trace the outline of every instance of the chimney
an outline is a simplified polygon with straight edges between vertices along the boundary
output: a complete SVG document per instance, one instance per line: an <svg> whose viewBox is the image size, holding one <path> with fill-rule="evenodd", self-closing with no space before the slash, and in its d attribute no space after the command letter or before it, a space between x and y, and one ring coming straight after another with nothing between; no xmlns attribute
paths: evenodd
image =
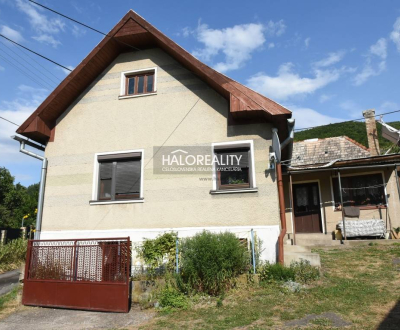
<svg viewBox="0 0 400 330"><path fill-rule="evenodd" d="M363 111L363 115L365 119L366 128L368 141L368 145L370 152L371 156L376 156L380 155L380 150L376 125L375 116L375 112L374 108L369 110Z"/></svg>

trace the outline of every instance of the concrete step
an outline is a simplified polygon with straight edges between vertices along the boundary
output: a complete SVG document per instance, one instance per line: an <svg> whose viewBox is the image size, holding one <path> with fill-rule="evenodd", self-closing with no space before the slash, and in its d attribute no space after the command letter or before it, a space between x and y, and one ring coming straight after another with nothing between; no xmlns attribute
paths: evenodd
<svg viewBox="0 0 400 330"><path fill-rule="evenodd" d="M341 243L339 240L335 240L317 239L305 239L296 237L296 245L305 246L328 246L341 245Z"/></svg>
<svg viewBox="0 0 400 330"><path fill-rule="evenodd" d="M285 250L284 255L284 262L286 266L290 266L290 264L294 261L298 262L299 261L304 260L308 260L312 266L319 267L321 267L320 259L320 255L318 253L306 252L286 252Z"/></svg>
<svg viewBox="0 0 400 330"><path fill-rule="evenodd" d="M311 252L311 247L298 245L285 245L284 248L284 252Z"/></svg>

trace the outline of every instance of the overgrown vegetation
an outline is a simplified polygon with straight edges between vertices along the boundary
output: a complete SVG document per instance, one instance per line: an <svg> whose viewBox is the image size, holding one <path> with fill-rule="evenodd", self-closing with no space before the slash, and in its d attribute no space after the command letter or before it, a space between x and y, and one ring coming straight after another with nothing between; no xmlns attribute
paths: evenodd
<svg viewBox="0 0 400 330"><path fill-rule="evenodd" d="M0 166L0 228L20 228L23 217L24 217L24 226L35 225L36 215L35 211L37 208L38 196L39 188L39 184L31 185L27 188L18 183L14 183L15 179L6 168Z"/></svg>
<svg viewBox="0 0 400 330"><path fill-rule="evenodd" d="M364 122L347 122L341 123L333 124L317 127L307 130L296 132L294 137L294 141L300 141L308 139L317 138L324 138L340 136L346 135L347 136L365 146L368 147L366 128ZM382 126L377 122L377 127L379 142L381 150L385 152L392 146L391 142L383 138L382 137ZM391 126L397 129L400 129L400 121L387 123ZM394 147L391 152L400 152L400 147Z"/></svg>
<svg viewBox="0 0 400 330"><path fill-rule="evenodd" d="M181 254L181 276L183 281L187 286L188 290L192 290L196 292L203 292L212 295L218 295L233 286L235 278L249 269L250 260L250 256L246 248L240 242L234 234L228 232L216 234L204 231L192 237L185 239L180 246Z"/></svg>
<svg viewBox="0 0 400 330"><path fill-rule="evenodd" d="M226 292L222 304L222 299L205 297L200 299L190 299L192 305L186 309L176 310L173 314L160 313L155 321L141 329L229 329L233 328L254 329L262 329L272 327L276 329L285 328L286 321L299 320L310 314L321 315L308 324L304 329L332 329L331 321L321 314L328 312L334 313L345 321L352 324L345 329L359 330L390 329L380 326L398 302L400 295L400 275L397 265L393 264L394 259L400 258L400 244L395 243L391 245L372 245L364 244L358 247L317 250L321 257L322 268L320 278L298 291L282 290L282 285L274 280L267 285L258 286L254 285L235 289ZM396 324L392 324L391 330L396 328Z"/></svg>
<svg viewBox="0 0 400 330"><path fill-rule="evenodd" d="M13 240L6 244L0 247L0 273L1 273L18 268L24 261L26 256L27 245L27 241L21 238L19 239Z"/></svg>

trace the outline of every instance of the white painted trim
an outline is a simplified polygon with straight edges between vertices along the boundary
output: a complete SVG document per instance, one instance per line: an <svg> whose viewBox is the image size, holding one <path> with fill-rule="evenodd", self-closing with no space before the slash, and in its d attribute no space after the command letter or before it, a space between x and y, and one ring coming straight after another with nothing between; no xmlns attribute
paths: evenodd
<svg viewBox="0 0 400 330"><path fill-rule="evenodd" d="M138 199L136 200L129 200L111 201L90 201L89 204L92 205L100 205L117 204L122 204L139 203L144 203L145 200L143 199Z"/></svg>
<svg viewBox="0 0 400 330"><path fill-rule="evenodd" d="M146 94L140 96L156 94L157 90L157 67L149 67L151 68L140 69L127 71L121 72L121 77L120 92L120 97L118 98L122 98L121 95L125 95L126 85L126 76L132 74L137 74L147 72L154 71L154 93L150 93Z"/></svg>
<svg viewBox="0 0 400 330"><path fill-rule="evenodd" d="M212 159L214 159L215 154L214 150L230 148L246 147L250 147L251 161L251 181L250 185L252 189L256 189L255 162L254 157L255 159L254 150L254 141L252 140L244 140L240 141L236 141L224 142L213 143L211 144L212 152ZM216 168L217 167L213 166L213 171L212 175L213 183L213 191L217 191L217 183Z"/></svg>
<svg viewBox="0 0 400 330"><path fill-rule="evenodd" d="M388 199L386 185L389 182L386 182L385 176L385 172L382 170L377 170L375 171L370 171L358 173L346 174L342 174L342 171L341 173L341 177L358 176L362 176L372 174L376 174L380 173L382 175L382 179L384 184L384 188L385 198L386 205L388 205ZM335 210L335 203L333 189L333 178L337 178L339 176L335 175L332 175L330 176L331 180L331 184L332 190L331 188L332 194L333 206L333 210Z"/></svg>
<svg viewBox="0 0 400 330"><path fill-rule="evenodd" d="M212 190L211 189L210 194L224 194L241 193L249 193L258 192L258 188L256 186L255 188L239 189L220 190Z"/></svg>
<svg viewBox="0 0 400 330"><path fill-rule="evenodd" d="M144 199L143 198L143 193L144 171L144 149L133 149L135 150L115 151L111 152L107 152L95 153L94 158L93 182L92 193L92 202L90 202L90 205L105 204L105 202L93 202L97 201L98 191L98 183L99 167L98 156L105 155L119 155L127 153L140 152L141 154L141 171L140 194L140 198ZM126 203L130 201L110 201L109 204ZM136 200L135 201L131 201L132 203L140 201Z"/></svg>
<svg viewBox="0 0 400 330"><path fill-rule="evenodd" d="M318 186L319 193L320 209L321 218L322 228L324 234L327 234L326 229L325 222L325 218L323 210L323 204L321 192L321 184L319 179L315 179L311 180L308 180L292 182L294 186L296 184L310 183L317 182ZM294 213L293 206L292 204L292 214ZM293 218L292 216L292 220L293 222Z"/></svg>
<svg viewBox="0 0 400 330"><path fill-rule="evenodd" d="M153 93L148 93L132 95L124 95L118 96L118 98L119 100L124 99L134 98L148 96L157 95L157 92L151 92Z"/></svg>

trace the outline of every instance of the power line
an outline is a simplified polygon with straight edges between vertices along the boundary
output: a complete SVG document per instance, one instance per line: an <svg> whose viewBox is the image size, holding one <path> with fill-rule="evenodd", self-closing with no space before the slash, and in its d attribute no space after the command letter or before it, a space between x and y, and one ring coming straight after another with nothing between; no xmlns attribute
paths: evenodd
<svg viewBox="0 0 400 330"><path fill-rule="evenodd" d="M32 0L29 0L29 2L30 2L45 9L50 11L65 18L74 22L89 29L94 31L102 35L107 37L112 38L118 42L134 49L138 51L140 51L140 49L138 48L123 42L113 37L90 26L74 19L57 11L43 5L39 3Z"/></svg>
<svg viewBox="0 0 400 330"><path fill-rule="evenodd" d="M26 61L26 59L13 50L11 47L7 46L4 42L0 41L0 43L4 45L7 48L13 53L24 61ZM34 68L45 77L51 81L56 84L60 83L56 81L55 81L51 78L45 74L40 70L39 71L36 67L32 66ZM38 64L45 70L49 72L51 72L45 68L39 64L39 63L32 59L34 61ZM21 49L17 47L17 49L21 52L26 56L27 56Z"/></svg>
<svg viewBox="0 0 400 330"><path fill-rule="evenodd" d="M302 128L296 129L294 130L297 131L306 130L319 127L323 127L325 126L338 124L350 122L362 120L366 119L364 117L362 118L345 121L333 123L328 124L324 125L320 125L306 128ZM400 110L398 110L394 111L380 114L377 114L373 117L383 116L381 115L386 115L394 113L400 112Z"/></svg>
<svg viewBox="0 0 400 330"><path fill-rule="evenodd" d="M1 116L0 115L0 119L2 119L10 123L19 127L20 125L17 124Z"/></svg>
<svg viewBox="0 0 400 330"><path fill-rule="evenodd" d="M35 82L42 87L47 90L48 88L39 81L37 80L26 72L21 69L16 65L0 54L0 58L1 58L9 64L13 66L14 67L25 76L27 76Z"/></svg>
<svg viewBox="0 0 400 330"><path fill-rule="evenodd" d="M49 87L46 88L53 88L53 86L47 81L40 76L38 76L36 72L32 71L29 67L26 66L22 63L16 58L12 56L4 50L5 49L0 48L1 51L15 62L20 66L21 66L34 75L34 76ZM19 55L14 52L18 57ZM4 45L3 42L2 44ZM20 58L22 58L21 56Z"/></svg>
<svg viewBox="0 0 400 330"><path fill-rule="evenodd" d="M48 61L49 61L58 66L69 71L73 71L67 67L64 66L52 60L47 57L36 52L14 41L7 37L2 34L0 34L0 38L1 37L13 43L38 56Z"/></svg>

